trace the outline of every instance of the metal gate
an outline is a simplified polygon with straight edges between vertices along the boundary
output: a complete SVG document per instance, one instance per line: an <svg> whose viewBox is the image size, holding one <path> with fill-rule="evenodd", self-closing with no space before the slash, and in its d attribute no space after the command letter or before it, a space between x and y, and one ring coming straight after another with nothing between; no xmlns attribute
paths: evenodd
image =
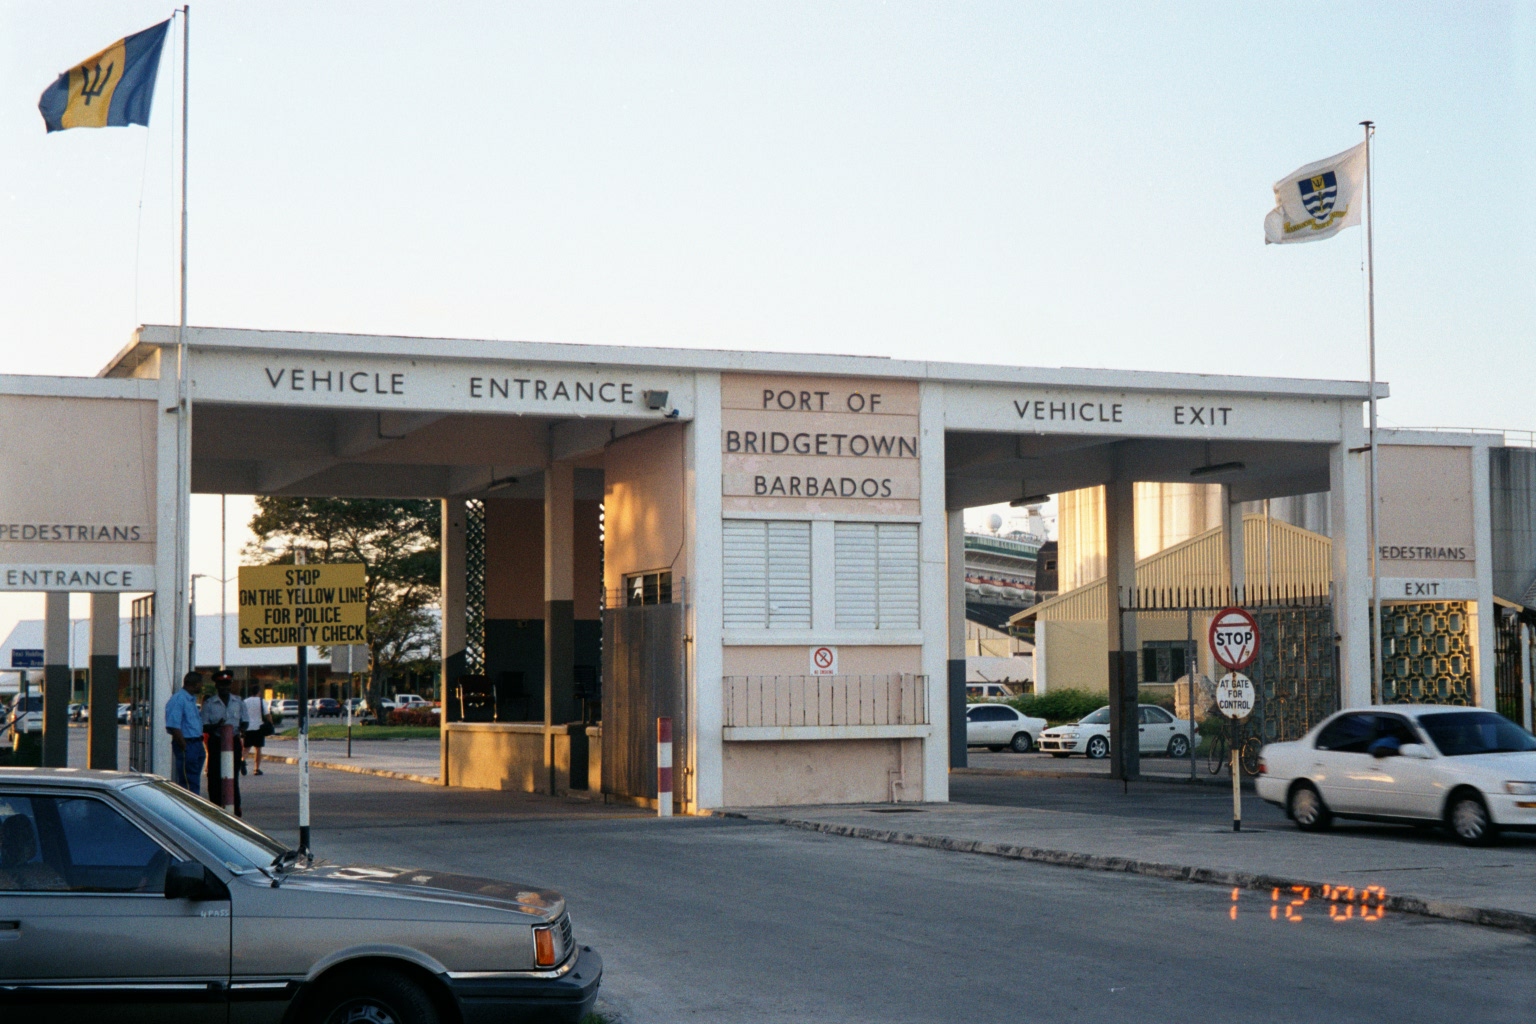
<svg viewBox="0 0 1536 1024"><path fill-rule="evenodd" d="M1500 609L1496 622L1495 639L1496 656L1495 679L1496 711L1517 724L1524 722L1524 693L1521 651L1522 620L1515 609Z"/></svg>
<svg viewBox="0 0 1536 1024"><path fill-rule="evenodd" d="M1329 591L1297 588L1218 588L1135 589L1127 593L1120 609L1122 638L1126 635L1126 615L1134 616L1137 645L1137 680L1146 697L1156 695L1159 684L1169 687L1176 717L1197 721L1214 718L1214 679L1226 672L1211 660L1206 637L1211 617L1219 610L1236 605L1251 611L1260 627L1259 658L1244 671L1254 683L1258 706L1240 730L1246 736L1245 769L1256 772L1256 757L1246 757L1250 747L1256 756L1258 744L1296 739L1340 707L1338 648ZM1221 720L1201 729L1206 744L1227 725Z"/></svg>
<svg viewBox="0 0 1536 1024"><path fill-rule="evenodd" d="M684 603L660 603L606 608L603 614L602 715L602 792L622 797L654 799L657 795L657 716L671 716L673 723L674 774L677 797L691 799L689 766L686 761L689 744L684 661Z"/></svg>
<svg viewBox="0 0 1536 1024"><path fill-rule="evenodd" d="M152 706L154 659L154 594L134 599L131 606L129 695L129 766L131 770L145 772L152 771Z"/></svg>

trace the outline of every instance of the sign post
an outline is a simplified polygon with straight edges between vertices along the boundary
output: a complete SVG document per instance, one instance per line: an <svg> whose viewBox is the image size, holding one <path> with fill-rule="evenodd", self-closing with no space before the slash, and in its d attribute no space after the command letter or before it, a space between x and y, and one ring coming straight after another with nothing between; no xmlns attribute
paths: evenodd
<svg viewBox="0 0 1536 1024"><path fill-rule="evenodd" d="M318 565L284 564L239 567L239 647L296 647L299 730L299 852L310 858L307 653L310 645L336 646L366 643L367 600L366 567L359 563Z"/></svg>
<svg viewBox="0 0 1536 1024"><path fill-rule="evenodd" d="M1217 682L1216 701L1218 711L1232 722L1231 769L1233 796L1233 832L1241 831L1241 770L1237 723L1248 718L1256 707L1256 693L1251 680L1240 672L1257 658L1259 646L1259 632L1256 620L1247 610L1239 607L1228 607L1218 612L1212 621L1209 633L1209 643L1213 658L1230 671Z"/></svg>

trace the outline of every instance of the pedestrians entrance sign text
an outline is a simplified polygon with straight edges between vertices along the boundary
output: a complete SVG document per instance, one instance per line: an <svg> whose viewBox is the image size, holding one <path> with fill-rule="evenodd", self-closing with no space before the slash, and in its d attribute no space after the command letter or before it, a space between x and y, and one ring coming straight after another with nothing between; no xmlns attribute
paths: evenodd
<svg viewBox="0 0 1536 1024"><path fill-rule="evenodd" d="M1248 611L1239 607L1229 607L1218 612L1212 621L1209 636L1210 649L1215 660L1230 671L1238 672L1253 662L1258 655L1259 633L1256 621Z"/></svg>
<svg viewBox="0 0 1536 1024"><path fill-rule="evenodd" d="M260 647L357 644L366 643L366 577L364 564L347 564L242 566L239 570L239 647Z"/></svg>
<svg viewBox="0 0 1536 1024"><path fill-rule="evenodd" d="M1256 699L1255 689L1250 679L1241 673L1234 672L1224 675L1218 680L1216 690L1216 705L1221 714L1232 719L1246 719L1253 713Z"/></svg>

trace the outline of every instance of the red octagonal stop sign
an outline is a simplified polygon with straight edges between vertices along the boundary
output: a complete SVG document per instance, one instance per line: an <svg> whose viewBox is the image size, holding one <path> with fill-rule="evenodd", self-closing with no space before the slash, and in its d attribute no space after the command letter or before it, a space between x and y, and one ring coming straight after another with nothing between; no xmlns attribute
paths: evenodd
<svg viewBox="0 0 1536 1024"><path fill-rule="evenodd" d="M1258 655L1259 633L1256 621L1248 611L1239 607L1229 607L1218 612L1211 622L1208 644L1216 661L1232 672L1237 672L1251 664Z"/></svg>

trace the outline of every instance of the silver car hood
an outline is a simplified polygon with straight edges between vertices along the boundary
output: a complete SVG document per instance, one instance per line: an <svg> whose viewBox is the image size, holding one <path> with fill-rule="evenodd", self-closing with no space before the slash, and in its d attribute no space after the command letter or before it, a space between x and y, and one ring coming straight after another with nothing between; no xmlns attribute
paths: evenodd
<svg viewBox="0 0 1536 1024"><path fill-rule="evenodd" d="M365 865L335 865L321 863L311 868L292 871L283 876L282 888L341 894L471 906L522 914L553 921L566 911L564 898L557 892L516 883L429 870Z"/></svg>

